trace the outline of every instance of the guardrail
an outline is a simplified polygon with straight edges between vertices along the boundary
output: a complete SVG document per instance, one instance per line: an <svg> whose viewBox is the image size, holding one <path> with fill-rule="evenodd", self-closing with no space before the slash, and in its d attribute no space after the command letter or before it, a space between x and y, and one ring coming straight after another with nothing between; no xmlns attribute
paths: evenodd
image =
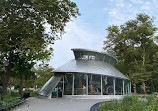
<svg viewBox="0 0 158 111"><path fill-rule="evenodd" d="M4 101L0 101L0 111L2 110L6 110L13 107L18 105L24 102L26 99L22 98L22 99L19 97L15 97L17 98L14 98L10 100Z"/></svg>

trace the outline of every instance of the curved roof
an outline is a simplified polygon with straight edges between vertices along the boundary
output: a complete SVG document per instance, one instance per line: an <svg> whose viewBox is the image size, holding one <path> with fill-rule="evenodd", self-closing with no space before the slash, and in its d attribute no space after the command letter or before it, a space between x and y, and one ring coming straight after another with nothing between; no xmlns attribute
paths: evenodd
<svg viewBox="0 0 158 111"><path fill-rule="evenodd" d="M65 73L63 72L67 73L65 72L70 73L84 73L95 74L109 76L118 78L127 79L129 79L118 70L113 66L110 64L105 62L90 60L71 60L71 61L58 68L53 71L54 72L60 72Z"/></svg>
<svg viewBox="0 0 158 111"><path fill-rule="evenodd" d="M100 61L105 62L111 63L110 64L115 66L116 65L118 61L114 55L115 54L111 54L113 53L109 51L107 53L102 51L95 50L89 49L77 48L75 48L70 50L73 50L75 57L75 59L83 59L88 60L88 59L92 60L92 59L96 61Z"/></svg>

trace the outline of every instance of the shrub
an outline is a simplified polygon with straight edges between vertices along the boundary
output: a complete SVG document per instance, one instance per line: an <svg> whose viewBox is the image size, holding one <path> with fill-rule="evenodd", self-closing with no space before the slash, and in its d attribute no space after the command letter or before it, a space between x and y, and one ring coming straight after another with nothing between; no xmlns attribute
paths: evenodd
<svg viewBox="0 0 158 111"><path fill-rule="evenodd" d="M99 111L158 111L158 96L125 96L122 101L114 101L101 103L99 107Z"/></svg>

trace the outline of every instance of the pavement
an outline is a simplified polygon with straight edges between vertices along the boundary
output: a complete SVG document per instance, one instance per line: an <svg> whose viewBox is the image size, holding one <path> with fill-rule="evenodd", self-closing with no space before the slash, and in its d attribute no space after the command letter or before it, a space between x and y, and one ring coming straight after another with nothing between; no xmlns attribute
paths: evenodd
<svg viewBox="0 0 158 111"><path fill-rule="evenodd" d="M56 98L49 99L43 98L31 97L27 99L27 101L18 106L16 106L16 108L9 110L12 111L90 111L90 108L95 104L99 102L106 101L102 99L72 99Z"/></svg>

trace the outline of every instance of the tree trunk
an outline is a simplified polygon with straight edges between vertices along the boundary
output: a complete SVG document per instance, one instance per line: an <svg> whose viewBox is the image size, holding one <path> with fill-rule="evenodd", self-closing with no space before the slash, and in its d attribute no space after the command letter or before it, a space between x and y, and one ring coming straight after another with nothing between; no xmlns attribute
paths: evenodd
<svg viewBox="0 0 158 111"><path fill-rule="evenodd" d="M136 85L135 83L133 89L134 87L134 93L136 96L137 92L136 89Z"/></svg>
<svg viewBox="0 0 158 111"><path fill-rule="evenodd" d="M145 82L142 82L142 93L145 94L146 94Z"/></svg>
<svg viewBox="0 0 158 111"><path fill-rule="evenodd" d="M19 89L19 93L22 98L23 95L23 87L24 75L23 73L20 73L20 84Z"/></svg>
<svg viewBox="0 0 158 111"><path fill-rule="evenodd" d="M3 93L2 91L3 95L6 93L7 93L7 88L5 87L7 87L5 83L6 77L5 79L5 74L3 72L1 78L2 76L1 80L2 78L2 81Z"/></svg>
<svg viewBox="0 0 158 111"><path fill-rule="evenodd" d="M145 48L143 48L143 61L142 65L144 68L145 63L146 59L145 61ZM142 82L142 93L145 94L146 94L145 82Z"/></svg>
<svg viewBox="0 0 158 111"><path fill-rule="evenodd" d="M6 71L4 81L3 92L4 90L4 95L7 95L8 93L7 88L9 84L11 72L12 63L13 59L13 51L10 51L9 54L9 59L8 57L9 62L7 68L6 66Z"/></svg>

